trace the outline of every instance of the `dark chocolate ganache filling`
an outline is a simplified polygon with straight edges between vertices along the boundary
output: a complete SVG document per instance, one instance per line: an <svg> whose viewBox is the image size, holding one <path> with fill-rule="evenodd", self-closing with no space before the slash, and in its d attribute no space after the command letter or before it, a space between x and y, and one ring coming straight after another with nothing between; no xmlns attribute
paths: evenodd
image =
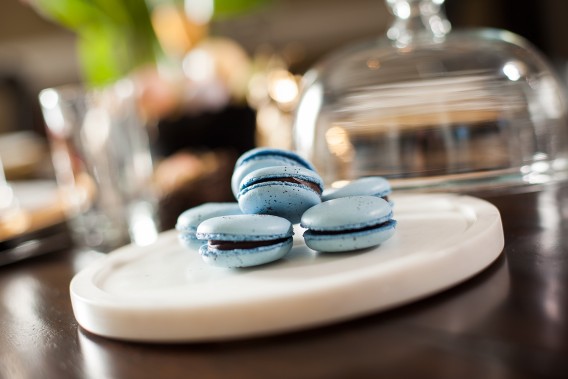
<svg viewBox="0 0 568 379"><path fill-rule="evenodd" d="M291 177L283 177L281 178L272 178L260 179L257 181L255 181L251 184L257 184L267 182L271 182L275 181L280 182L285 182L298 184L306 186L310 188L317 193L321 195L322 191L322 189L315 183L305 180L295 178Z"/></svg>
<svg viewBox="0 0 568 379"><path fill-rule="evenodd" d="M365 231L376 229L389 224L393 222L392 220L388 220L388 221L381 223L375 224L365 227L354 229L335 230L331 231L323 231L309 230L309 233L313 235L333 235L346 234Z"/></svg>
<svg viewBox="0 0 568 379"><path fill-rule="evenodd" d="M229 241L213 240L209 240L208 243L209 248L217 250L222 250L245 249L251 249L264 246L268 246L280 243L287 241L291 237L284 237L284 238L262 241Z"/></svg>

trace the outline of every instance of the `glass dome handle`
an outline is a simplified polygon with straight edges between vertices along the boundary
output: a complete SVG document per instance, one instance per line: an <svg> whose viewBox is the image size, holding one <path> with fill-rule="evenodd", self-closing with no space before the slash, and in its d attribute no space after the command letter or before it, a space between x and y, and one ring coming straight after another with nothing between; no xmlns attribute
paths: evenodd
<svg viewBox="0 0 568 379"><path fill-rule="evenodd" d="M401 47L407 46L418 38L424 38L434 40L442 40L445 35L451 31L451 25L445 15L443 8L443 4L445 0L385 0L386 4L390 11L395 17L394 22L387 32L387 36L396 46Z"/></svg>

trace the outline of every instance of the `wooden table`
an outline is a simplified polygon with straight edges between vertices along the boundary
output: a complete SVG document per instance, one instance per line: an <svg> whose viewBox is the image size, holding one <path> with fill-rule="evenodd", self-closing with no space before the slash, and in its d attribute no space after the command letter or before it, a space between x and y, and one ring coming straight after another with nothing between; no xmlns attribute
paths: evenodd
<svg viewBox="0 0 568 379"><path fill-rule="evenodd" d="M134 344L102 338L83 331L74 319L69 298L69 282L75 273L100 256L96 253L65 250L0 268L0 378L336 378L568 378L568 185L548 187L538 192L494 195L485 197L501 210L504 225L506 245L503 255L480 275L446 292L394 310L326 327L272 337L220 343L169 345Z"/></svg>

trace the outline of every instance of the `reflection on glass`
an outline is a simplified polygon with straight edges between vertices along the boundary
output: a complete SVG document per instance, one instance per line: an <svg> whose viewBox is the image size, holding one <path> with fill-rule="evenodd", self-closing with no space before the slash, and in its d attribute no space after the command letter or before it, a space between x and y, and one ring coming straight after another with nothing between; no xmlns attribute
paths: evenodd
<svg viewBox="0 0 568 379"><path fill-rule="evenodd" d="M385 38L379 38L346 47L323 60L306 75L304 89L297 111L294 128L295 148L314 162L327 183L371 175L381 175L391 178L396 188L435 188L454 189L491 188L517 184L549 182L566 176L568 165L568 129L566 101L559 82L542 56L522 38L506 31L489 29L451 31L442 9L443 0L386 0L395 19Z"/></svg>

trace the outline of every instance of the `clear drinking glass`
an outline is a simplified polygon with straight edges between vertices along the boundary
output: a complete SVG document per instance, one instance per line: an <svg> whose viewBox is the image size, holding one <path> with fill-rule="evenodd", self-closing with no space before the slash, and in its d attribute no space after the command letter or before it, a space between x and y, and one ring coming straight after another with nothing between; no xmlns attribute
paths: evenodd
<svg viewBox="0 0 568 379"><path fill-rule="evenodd" d="M313 162L328 185L364 176L381 175L390 178L395 188L406 189L465 191L501 188L530 183L544 183L566 178L568 164L568 129L566 99L564 89L544 58L523 38L503 30L483 29L452 31L442 9L444 0L385 0L395 19L385 36L343 48L323 60L305 75L304 87L294 123L294 141L297 151Z"/></svg>
<svg viewBox="0 0 568 379"><path fill-rule="evenodd" d="M57 181L63 196L72 231L79 242L83 245L107 251L131 242L143 245L153 242L157 237L157 203L152 184L153 167L148 135L137 108L133 83L123 80L111 86L96 90L85 90L77 86L67 86L42 90L39 97L48 132Z"/></svg>

